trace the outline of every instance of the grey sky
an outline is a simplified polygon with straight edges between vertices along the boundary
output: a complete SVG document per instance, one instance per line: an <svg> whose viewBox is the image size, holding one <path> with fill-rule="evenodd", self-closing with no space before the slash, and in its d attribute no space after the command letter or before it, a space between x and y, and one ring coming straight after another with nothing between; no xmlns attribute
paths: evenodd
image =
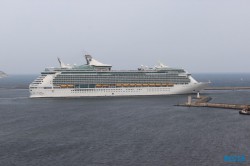
<svg viewBox="0 0 250 166"><path fill-rule="evenodd" d="M184 68L190 72L250 72L250 0L0 0L0 69L8 73L21 73L19 74L32 73L39 74L45 67L54 66L58 66L56 57L60 57L66 63L86 64L83 58L83 50L85 50L98 60L104 63L112 64L115 69L135 69L141 64L153 66L159 61L172 67L179 67Z"/></svg>

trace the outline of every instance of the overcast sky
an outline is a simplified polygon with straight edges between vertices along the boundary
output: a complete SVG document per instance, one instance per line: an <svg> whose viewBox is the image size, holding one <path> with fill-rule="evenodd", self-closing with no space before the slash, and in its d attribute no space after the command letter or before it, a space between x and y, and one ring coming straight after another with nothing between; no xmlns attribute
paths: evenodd
<svg viewBox="0 0 250 166"><path fill-rule="evenodd" d="M144 65L153 66L159 61L169 66L183 68L190 72L196 73L205 72L250 72L250 0L0 0L0 69L10 74L39 74L45 67L58 66L57 57L60 57L65 63L76 64L85 64L84 51L88 52L96 59L104 63L112 64L114 69L135 69L142 64Z"/></svg>

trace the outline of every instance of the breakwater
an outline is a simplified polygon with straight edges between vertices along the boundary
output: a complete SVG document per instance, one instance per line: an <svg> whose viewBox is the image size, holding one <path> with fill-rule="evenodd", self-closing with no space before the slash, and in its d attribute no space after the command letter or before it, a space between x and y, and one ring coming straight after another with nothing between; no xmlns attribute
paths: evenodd
<svg viewBox="0 0 250 166"><path fill-rule="evenodd" d="M204 89L206 90L250 90L250 87L208 87L206 88Z"/></svg>
<svg viewBox="0 0 250 166"><path fill-rule="evenodd" d="M202 96L197 98L196 96L196 98L189 96L188 97L188 102L181 104L177 104L176 106L194 107L205 107L218 108L231 109L238 110L242 110L246 108L250 108L250 105L239 104L235 104L219 103L209 103L210 100L212 100L212 98L207 96Z"/></svg>

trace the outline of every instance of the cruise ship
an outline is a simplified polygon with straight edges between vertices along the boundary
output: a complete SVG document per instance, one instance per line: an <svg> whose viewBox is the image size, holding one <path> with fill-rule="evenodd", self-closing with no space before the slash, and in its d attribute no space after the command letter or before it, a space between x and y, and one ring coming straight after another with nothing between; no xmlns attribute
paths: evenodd
<svg viewBox="0 0 250 166"><path fill-rule="evenodd" d="M58 58L60 67L56 68L45 68L41 75L30 84L29 89L31 98L42 97L80 97L103 96L113 96L158 95L187 94L194 93L198 93L210 84L207 83L198 82L187 72L183 69L167 67L161 63L153 68L150 68L142 65L136 70L111 70L112 66L108 64L104 64L96 60L90 55L85 55L86 64L81 66L65 64Z"/></svg>

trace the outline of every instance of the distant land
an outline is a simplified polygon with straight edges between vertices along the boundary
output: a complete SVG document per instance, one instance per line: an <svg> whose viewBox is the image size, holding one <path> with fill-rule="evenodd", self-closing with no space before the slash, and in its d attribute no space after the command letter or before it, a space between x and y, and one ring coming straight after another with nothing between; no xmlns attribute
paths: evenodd
<svg viewBox="0 0 250 166"><path fill-rule="evenodd" d="M0 78L7 77L7 74L1 71L0 72Z"/></svg>

